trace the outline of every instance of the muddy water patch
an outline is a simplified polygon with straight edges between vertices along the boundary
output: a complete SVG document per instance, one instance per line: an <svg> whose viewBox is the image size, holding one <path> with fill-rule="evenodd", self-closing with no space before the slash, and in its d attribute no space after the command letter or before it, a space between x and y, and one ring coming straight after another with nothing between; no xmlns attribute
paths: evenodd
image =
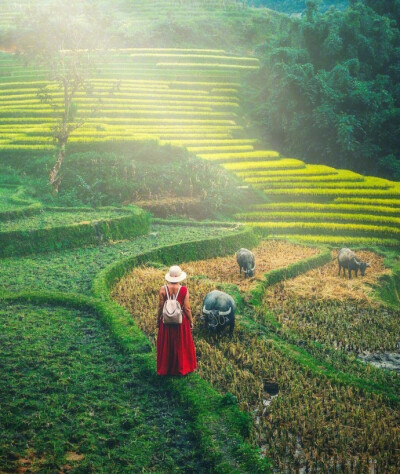
<svg viewBox="0 0 400 474"><path fill-rule="evenodd" d="M400 352L376 352L374 353L363 353L358 355L359 359L376 367L383 369L390 370L400 373Z"/></svg>

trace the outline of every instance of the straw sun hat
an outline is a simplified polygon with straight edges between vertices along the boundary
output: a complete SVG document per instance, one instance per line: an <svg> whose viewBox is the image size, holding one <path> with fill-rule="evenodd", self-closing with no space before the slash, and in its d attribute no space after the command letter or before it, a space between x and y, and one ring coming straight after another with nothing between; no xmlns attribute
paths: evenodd
<svg viewBox="0 0 400 474"><path fill-rule="evenodd" d="M187 275L179 266L175 265L170 267L169 271L165 276L165 280L169 282L174 283L180 282L186 279Z"/></svg>

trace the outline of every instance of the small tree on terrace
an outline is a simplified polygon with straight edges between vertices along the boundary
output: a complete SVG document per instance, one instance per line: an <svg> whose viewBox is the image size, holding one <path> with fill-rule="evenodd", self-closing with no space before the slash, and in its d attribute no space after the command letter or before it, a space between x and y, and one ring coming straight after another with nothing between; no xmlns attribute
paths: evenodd
<svg viewBox="0 0 400 474"><path fill-rule="evenodd" d="M104 38L104 32L105 26L100 13L95 7L94 2L78 0L59 0L45 7L36 6L28 10L19 30L18 48L23 58L28 62L32 61L41 66L45 69L48 82L38 90L38 96L41 101L51 106L56 114L57 119L52 131L53 140L57 146L57 155L56 160L49 174L49 181L55 194L58 192L62 177L60 171L66 155L66 147L71 134L85 123L88 116L95 112L96 105L86 115L78 114L78 109L75 101L78 94L93 95L94 87L90 80L96 72L96 60L100 50L105 49Z"/></svg>

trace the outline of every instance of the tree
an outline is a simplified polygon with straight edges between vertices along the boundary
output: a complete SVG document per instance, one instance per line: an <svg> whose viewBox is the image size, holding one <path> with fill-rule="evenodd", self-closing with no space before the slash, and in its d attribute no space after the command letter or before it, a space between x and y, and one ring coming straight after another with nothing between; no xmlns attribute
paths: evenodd
<svg viewBox="0 0 400 474"><path fill-rule="evenodd" d="M49 181L54 193L57 194L62 177L60 171L66 155L66 147L71 134L85 123L86 117L78 115L78 110L75 100L79 92L92 96L94 88L90 78L96 73L96 61L100 50L105 49L104 30L104 23L101 15L92 2L77 0L57 0L56 2L45 7L36 6L29 9L25 19L21 22L20 31L17 42L18 49L25 61L35 63L44 67L49 82L38 91L38 96L41 101L50 105L56 113L57 121L52 131L52 135L57 148L57 158L49 174Z"/></svg>
<svg viewBox="0 0 400 474"><path fill-rule="evenodd" d="M346 11L331 10L324 14L318 13L316 1L307 1L307 16L295 20L273 40L256 50L263 67L249 79L245 94L248 98L248 109L254 122L259 125L261 136L270 144L285 153L301 157L309 162L323 162L332 166L349 168L366 174L378 174L388 178L399 177L400 163L400 137L398 132L400 125L400 32L394 21L377 13L362 3L354 1Z"/></svg>

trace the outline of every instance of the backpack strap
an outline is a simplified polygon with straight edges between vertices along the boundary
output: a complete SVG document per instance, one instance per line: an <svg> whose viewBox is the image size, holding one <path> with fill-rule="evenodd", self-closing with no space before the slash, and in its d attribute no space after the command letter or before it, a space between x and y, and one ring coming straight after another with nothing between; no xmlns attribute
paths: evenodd
<svg viewBox="0 0 400 474"><path fill-rule="evenodd" d="M178 291L176 295L172 295L172 298L170 295L168 291L168 288L166 284L165 287L166 291L167 299L173 299L177 300L178 298L179 293L182 287L180 284Z"/></svg>

